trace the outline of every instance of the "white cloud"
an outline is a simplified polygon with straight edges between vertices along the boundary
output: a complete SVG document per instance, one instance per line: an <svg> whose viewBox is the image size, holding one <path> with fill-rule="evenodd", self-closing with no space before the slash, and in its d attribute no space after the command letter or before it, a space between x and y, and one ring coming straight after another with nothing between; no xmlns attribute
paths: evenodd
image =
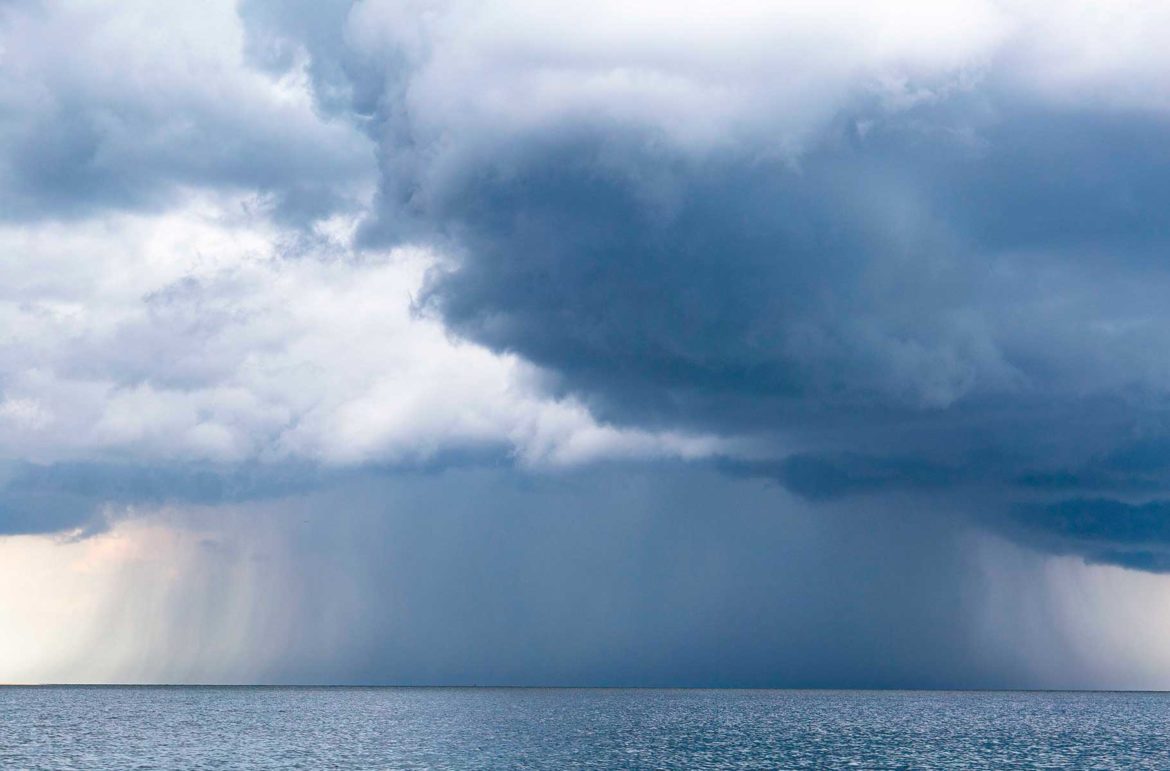
<svg viewBox="0 0 1170 771"><path fill-rule="evenodd" d="M1170 109L1170 81L1165 77L1170 61L1165 32L1170 24L1170 5L1160 0L1121 0L1105 3L1088 0L1017 0L1009 5L1015 18L1013 45L1004 57L1013 77L1028 89L1049 99L1070 104L1097 104L1115 108L1150 109L1162 112Z"/></svg>
<svg viewBox="0 0 1170 771"><path fill-rule="evenodd" d="M510 450L522 462L536 465L580 462L602 456L709 455L724 445L716 439L625 430L599 425L579 402L544 396L537 372L519 359L451 338L438 321L414 313L411 300L436 258L425 250L403 249L388 253L354 254L347 245L352 223L335 218L306 238L281 231L244 199L194 196L188 205L162 216L123 214L64 228L53 225L0 227L0 314L6 322L0 347L1 419L0 454L42 461L83 458L247 460L297 458L336 464L420 461L447 450L494 448Z"/></svg>
<svg viewBox="0 0 1170 771"><path fill-rule="evenodd" d="M681 145L692 147L728 146L749 136L785 149L816 128L860 88L875 88L888 81L976 65L1008 31L1007 19L995 3L898 1L877 4L786 2L751 0L628 3L567 1L554 4L511 0L402 3L373 1L354 7L348 33L354 47L370 58L405 56L410 63L405 101L420 139L439 135L456 141L540 128L551 123L607 121L653 129Z"/></svg>

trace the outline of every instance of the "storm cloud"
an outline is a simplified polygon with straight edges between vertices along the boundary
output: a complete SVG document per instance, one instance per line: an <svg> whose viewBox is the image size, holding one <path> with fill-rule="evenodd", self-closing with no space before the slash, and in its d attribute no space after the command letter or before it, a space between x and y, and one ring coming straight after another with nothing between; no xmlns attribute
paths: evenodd
<svg viewBox="0 0 1170 771"><path fill-rule="evenodd" d="M1170 565L1170 273L1163 258L1170 243L1170 58L1161 39L1170 15L1159 3L953 2L556 2L516 0L217 1L192 10L151 3L16 2L0 3L0 519L0 548L41 549L109 568L111 596L90 633L122 640L96 670L105 678L338 682L816 685L1099 685L1137 676L1060 646L1069 617L1019 625L1061 592L1051 574L1154 593ZM179 644L185 617L201 619L194 644Z"/></svg>
<svg viewBox="0 0 1170 771"><path fill-rule="evenodd" d="M1134 30L1121 14L1096 21L1106 50L1095 68L1080 55L1090 20L1082 8L971 6L962 14L891 4L875 12L879 42L855 47L840 64L778 42L839 44L859 31L827 9L733 3L721 26L702 33L689 25L710 8L682 18L602 7L584 30L572 26L573 8L537 12L531 26L520 21L526 4L500 2L478 7L439 2L417 12L373 2L351 9L344 39L299 38L316 65L319 101L338 113L339 83L349 84L351 118L378 142L382 173L375 210L358 234L367 245L420 240L444 246L454 261L431 275L420 302L458 334L501 352L515 353L553 373L555 388L582 399L600 418L624 425L752 435L773 447L768 476L813 499L902 488L984 495L991 527L1019 502L1124 480L1102 468L1134 448L1164 445L1168 277L1159 260L1167 245L1170 165L1153 41L1139 36L1140 55L1122 44ZM267 25L263 2L244 10L259 39L298 40L295 24ZM1140 473L1141 491L1152 496L1167 486L1160 457ZM1140 566L1149 562L1121 546L1107 560ZM373 71L381 73L376 110L364 97ZM1113 507L1105 518L1126 531L1130 509ZM930 35L906 33L913 24L930 26ZM777 48L752 47L771 33Z"/></svg>

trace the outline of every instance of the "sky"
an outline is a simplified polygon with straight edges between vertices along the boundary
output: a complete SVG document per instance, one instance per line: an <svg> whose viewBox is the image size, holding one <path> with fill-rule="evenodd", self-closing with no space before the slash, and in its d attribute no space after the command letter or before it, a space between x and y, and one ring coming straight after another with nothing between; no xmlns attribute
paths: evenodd
<svg viewBox="0 0 1170 771"><path fill-rule="evenodd" d="M1157 1L895 0L867 4L789 0L562 0L211 0L201 3L0 0L0 682L324 683L813 687L1170 688L1170 106L1169 6Z"/></svg>

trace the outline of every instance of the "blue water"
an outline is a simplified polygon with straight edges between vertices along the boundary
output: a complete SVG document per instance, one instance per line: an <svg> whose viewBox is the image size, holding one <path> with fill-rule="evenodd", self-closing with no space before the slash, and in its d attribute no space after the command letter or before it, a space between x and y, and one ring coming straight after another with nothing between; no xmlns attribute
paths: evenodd
<svg viewBox="0 0 1170 771"><path fill-rule="evenodd" d="M1023 768L1170 769L1170 695L1101 693L1009 693L492 689L109 687L0 688L0 769L534 769L893 769L916 768L997 769Z"/></svg>

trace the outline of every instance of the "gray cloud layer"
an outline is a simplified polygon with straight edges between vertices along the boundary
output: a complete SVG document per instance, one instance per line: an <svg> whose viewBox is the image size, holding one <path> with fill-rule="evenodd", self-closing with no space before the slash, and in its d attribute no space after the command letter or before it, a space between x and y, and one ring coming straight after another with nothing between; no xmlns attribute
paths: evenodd
<svg viewBox="0 0 1170 771"><path fill-rule="evenodd" d="M0 214L3 219L75 218L115 208L143 208L160 212L175 201L176 190L189 186L257 190L271 196L273 208L287 220L313 219L352 203L354 180L365 178L371 149L349 126L320 123L307 105L274 99L262 75L229 66L241 56L231 35L224 35L224 20L233 18L231 4L213 3L189 17L184 10L149 4L128 5L117 15L102 9L19 2L0 7L0 32L4 39L5 82L0 87L0 193L6 202Z"/></svg>

